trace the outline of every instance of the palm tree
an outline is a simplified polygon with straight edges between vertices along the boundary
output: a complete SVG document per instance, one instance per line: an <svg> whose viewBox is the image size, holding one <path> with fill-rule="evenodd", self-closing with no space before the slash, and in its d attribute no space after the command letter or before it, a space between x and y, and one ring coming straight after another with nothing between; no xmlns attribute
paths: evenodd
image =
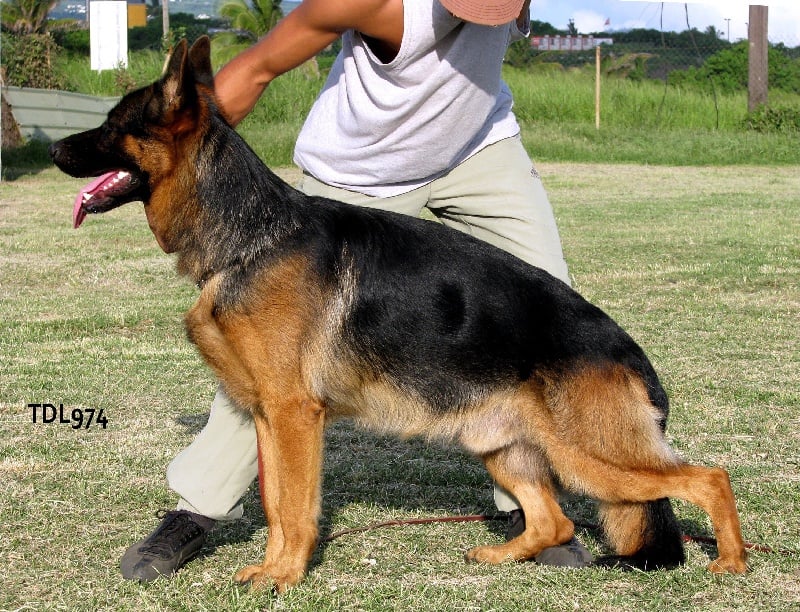
<svg viewBox="0 0 800 612"><path fill-rule="evenodd" d="M252 0L252 7L243 0L226 0L221 6L219 10L221 16L229 20L232 28L239 33L255 41L275 26L283 16L280 0Z"/></svg>
<svg viewBox="0 0 800 612"><path fill-rule="evenodd" d="M232 31L218 33L214 38L218 50L217 55L219 60L224 63L249 46L274 27L283 16L279 0L248 0L253 3L249 5L247 0L225 0L219 10L220 15L229 20Z"/></svg>
<svg viewBox="0 0 800 612"><path fill-rule="evenodd" d="M222 64L226 63L236 55L244 50L274 27L283 17L280 0L250 0L252 7L244 0L226 0L219 8L220 16L229 19L232 31L217 34L214 38L216 45L216 60ZM319 70L316 58L311 58L301 68L302 72L311 77L319 77Z"/></svg>
<svg viewBox="0 0 800 612"><path fill-rule="evenodd" d="M57 0L3 0L2 5L2 27L16 35L25 35L41 33L45 31L48 12L57 4Z"/></svg>

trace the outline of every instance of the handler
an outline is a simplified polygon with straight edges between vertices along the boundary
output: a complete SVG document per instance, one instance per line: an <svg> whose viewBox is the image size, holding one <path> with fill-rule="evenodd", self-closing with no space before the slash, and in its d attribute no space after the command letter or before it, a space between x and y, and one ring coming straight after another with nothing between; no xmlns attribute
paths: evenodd
<svg viewBox="0 0 800 612"><path fill-rule="evenodd" d="M522 145L509 91L500 74L508 43L529 34L529 0L305 0L255 45L231 61L214 78L219 103L234 126L249 113L271 80L309 60L341 36L342 48L296 142L295 161L303 171L302 192L416 216L426 207L446 225L483 239L570 283L553 213L539 176ZM159 526L143 540L132 545L121 559L123 578L144 581L171 574L200 552L209 530L218 522L242 517L241 498L257 475L256 439L252 420L218 389L208 423L193 442L173 460L166 471L169 485L180 497L176 510L165 513ZM541 551L536 562L580 568L592 562L591 554L574 538L570 543ZM514 498L496 486L495 499L498 509L509 513L508 539L524 531L524 518Z"/></svg>

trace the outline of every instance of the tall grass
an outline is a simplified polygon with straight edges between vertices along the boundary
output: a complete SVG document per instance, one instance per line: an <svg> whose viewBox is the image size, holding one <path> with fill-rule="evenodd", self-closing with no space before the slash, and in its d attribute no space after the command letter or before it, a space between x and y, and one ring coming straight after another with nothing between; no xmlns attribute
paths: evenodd
<svg viewBox="0 0 800 612"><path fill-rule="evenodd" d="M90 58L86 56L65 55L57 60L56 69L62 71L66 76L67 89L89 95L105 97L121 96L129 90L146 85L158 78L162 71L165 59L163 54L149 50L129 54L129 63L127 67L113 70L96 71L91 69Z"/></svg>
<svg viewBox="0 0 800 612"><path fill-rule="evenodd" d="M713 92L710 88L706 91L684 89L650 80L636 81L620 78L601 78L601 126L611 128L666 129L708 129L739 130L747 111L746 92L724 95ZM506 68L504 75L515 96L515 112L523 122L547 122L595 125L595 80L593 71L579 70L560 71Z"/></svg>
<svg viewBox="0 0 800 612"><path fill-rule="evenodd" d="M595 93L594 76L584 71L532 71L505 66L504 76L515 97L514 110L522 128L523 139L529 151L538 160L559 161L644 163L665 165L800 164L798 134L759 133L744 129L743 123L747 113L746 93L725 94L683 89L652 81L638 82L614 78L603 79L601 85L600 130L595 129ZM256 151L273 165L291 164L294 140L324 80L300 74L287 74L273 82L264 97L240 130ZM773 94L775 100L784 105L800 105L800 97Z"/></svg>
<svg viewBox="0 0 800 612"><path fill-rule="evenodd" d="M559 124L552 122L522 123L522 138L527 150L536 161L567 161L591 163L630 163L643 165L694 166L756 165L800 165L800 149L796 135L699 128L648 129L644 128L604 127L599 130L584 124Z"/></svg>
<svg viewBox="0 0 800 612"><path fill-rule="evenodd" d="M797 133L761 133L746 129L747 101L745 92L728 94L669 86L657 81L635 81L619 78L602 78L601 87L600 129L595 129L595 88L594 71L590 69L559 70L543 66L522 69L504 66L504 77L515 95L514 109L522 128L523 139L532 156L539 161L618 162L661 165L800 164L800 150ZM325 69L319 76L306 71L294 71L275 80L250 115L240 126L240 132L262 158L275 166L291 165L295 140L306 115L324 82ZM88 94L108 96L121 95L126 88L145 85L159 76L163 65L163 54L149 51L132 53L128 69L97 73L90 70L88 58L61 58L60 68L70 75L71 88ZM776 106L800 107L800 96L772 91L769 98ZM220 50L212 46L212 62L219 68Z"/></svg>

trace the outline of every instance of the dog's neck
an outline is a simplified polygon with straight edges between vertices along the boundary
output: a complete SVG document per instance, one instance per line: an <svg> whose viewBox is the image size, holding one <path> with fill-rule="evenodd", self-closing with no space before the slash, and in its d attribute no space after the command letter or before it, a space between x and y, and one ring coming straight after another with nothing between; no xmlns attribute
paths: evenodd
<svg viewBox="0 0 800 612"><path fill-rule="evenodd" d="M234 268L247 268L255 260L266 256L300 226L299 216L304 197L271 172L239 135L217 114L213 113L209 126L193 156L196 191L183 207L185 215L197 215L187 226L196 228L173 233L173 250L178 253L178 271L189 276L201 287L212 275Z"/></svg>

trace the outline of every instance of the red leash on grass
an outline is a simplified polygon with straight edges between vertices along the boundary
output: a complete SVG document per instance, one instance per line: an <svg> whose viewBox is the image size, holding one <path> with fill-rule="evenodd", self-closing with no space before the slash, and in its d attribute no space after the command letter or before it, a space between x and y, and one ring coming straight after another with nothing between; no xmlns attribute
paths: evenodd
<svg viewBox="0 0 800 612"><path fill-rule="evenodd" d="M346 535L361 533L385 527L402 526L426 524L456 522L482 522L498 520L503 520L507 517L504 513L494 515L471 515L389 520L361 527L346 529L335 532L323 538L321 542L330 542ZM776 549L760 544L744 542L745 549L768 554L778 554L786 556L796 555L797 553L789 550L781 549ZM686 542L692 542L716 545L716 539L711 537L703 536L684 535L682 539ZM575 522L576 526L595 531L601 528L597 525L579 522Z"/></svg>

